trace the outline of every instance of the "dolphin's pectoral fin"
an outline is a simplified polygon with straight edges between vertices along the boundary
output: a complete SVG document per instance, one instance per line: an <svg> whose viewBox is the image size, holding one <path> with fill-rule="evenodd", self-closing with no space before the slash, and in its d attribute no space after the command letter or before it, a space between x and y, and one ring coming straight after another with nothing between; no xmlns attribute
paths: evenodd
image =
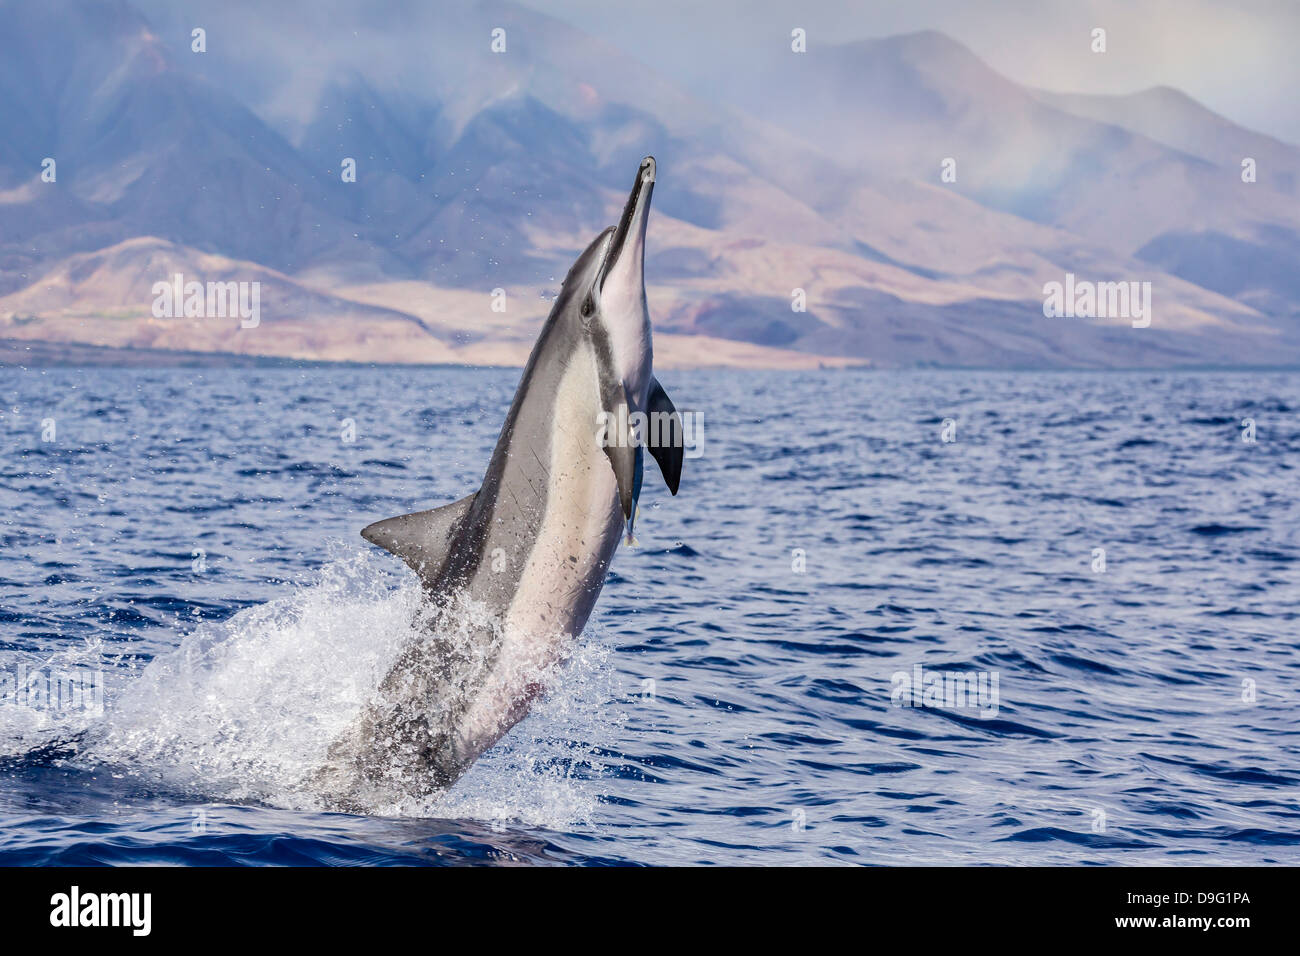
<svg viewBox="0 0 1300 956"><path fill-rule="evenodd" d="M398 556L417 572L423 581L431 581L442 568L448 555L451 539L460 521L469 510L476 496L477 492L449 505L430 510L398 516L372 523L361 531L363 538Z"/></svg>
<svg viewBox="0 0 1300 956"><path fill-rule="evenodd" d="M639 509L638 503L643 479L643 448L638 446L635 451L635 465L632 510L631 515L625 514L626 529L625 538L625 544L630 547L635 547L637 543L633 532L633 528Z"/></svg>
<svg viewBox="0 0 1300 956"><path fill-rule="evenodd" d="M606 444L605 451L614 472L618 487L621 507L625 520L631 518L636 502L636 493L638 489L641 459L638 453L640 449L631 444Z"/></svg>
<svg viewBox="0 0 1300 956"><path fill-rule="evenodd" d="M604 450L613 469L617 484L622 512L626 521L632 517L640 487L641 461L640 449L630 423L630 404L627 400L626 388L620 383L603 388L602 405L606 418L603 433Z"/></svg>
<svg viewBox="0 0 1300 956"><path fill-rule="evenodd" d="M649 423L647 441L650 452L657 462L670 492L675 496L678 490L683 461L684 431L683 425L672 401L656 378L652 378L647 402Z"/></svg>

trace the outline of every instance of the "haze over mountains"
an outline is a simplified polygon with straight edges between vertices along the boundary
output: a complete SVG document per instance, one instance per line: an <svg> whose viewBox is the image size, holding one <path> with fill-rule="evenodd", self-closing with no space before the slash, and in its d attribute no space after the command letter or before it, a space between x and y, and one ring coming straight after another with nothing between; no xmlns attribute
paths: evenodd
<svg viewBox="0 0 1300 956"><path fill-rule="evenodd" d="M0 336L11 355L56 357L74 344L114 348L107 361L158 360L159 350L362 361L522 363L572 257L616 216L641 156L654 153L660 168L647 269L658 364L1085 367L1300 364L1300 148L1239 127L1167 87L1120 97L1054 94L1021 86L994 72L964 46L936 31L838 45L818 36L805 54L791 52L788 30L754 55L754 74L727 107L691 94L606 42L529 8L498 2L433 6L400 0L356 6L217 4L199 13L156 0L0 0ZM188 280L261 283L261 323L244 329L237 318L155 318L152 287L179 272ZM1151 282L1151 321L1044 317L1044 286L1069 274L1094 282ZM206 52L191 51L191 29L205 28ZM493 29L505 30L506 52L491 52ZM356 182L342 181L343 158L355 159ZM1242 159L1254 159L1255 182L1242 182ZM41 178L46 157L57 163L54 182ZM796 288L806 296L806 312L790 308Z"/></svg>

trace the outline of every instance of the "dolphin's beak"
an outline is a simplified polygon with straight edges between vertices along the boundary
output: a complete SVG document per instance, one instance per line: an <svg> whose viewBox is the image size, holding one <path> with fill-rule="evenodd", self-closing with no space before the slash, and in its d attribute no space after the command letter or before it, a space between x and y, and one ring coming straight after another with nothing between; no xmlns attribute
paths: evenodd
<svg viewBox="0 0 1300 956"><path fill-rule="evenodd" d="M647 156L642 161L628 200L607 252L600 286L602 290L611 276L617 276L619 281L634 283L643 288L645 242L650 202L655 180L656 164L653 157Z"/></svg>

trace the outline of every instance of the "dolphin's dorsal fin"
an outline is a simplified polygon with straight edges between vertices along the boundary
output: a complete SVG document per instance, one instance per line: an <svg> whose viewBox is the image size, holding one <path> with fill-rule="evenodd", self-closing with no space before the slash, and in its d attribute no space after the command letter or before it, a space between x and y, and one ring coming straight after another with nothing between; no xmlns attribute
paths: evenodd
<svg viewBox="0 0 1300 956"><path fill-rule="evenodd" d="M432 581L446 562L452 538L458 525L475 500L477 492L453 503L434 509L389 518L373 523L362 530L361 535L367 540L401 558L426 582Z"/></svg>

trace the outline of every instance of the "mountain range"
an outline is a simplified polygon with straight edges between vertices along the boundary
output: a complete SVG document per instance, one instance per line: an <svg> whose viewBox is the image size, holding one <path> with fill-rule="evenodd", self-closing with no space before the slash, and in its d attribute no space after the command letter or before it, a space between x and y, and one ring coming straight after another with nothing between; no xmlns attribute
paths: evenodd
<svg viewBox="0 0 1300 956"><path fill-rule="evenodd" d="M194 15L158 0L0 0L0 362L83 356L90 345L126 363L167 354L327 360L518 365L524 360L570 261L618 212L641 156L655 154L660 171L649 241L647 278L658 365L1096 367L1300 364L1300 148L1238 126L1169 87L1119 97L1053 93L1011 82L946 34L926 32L788 51L788 36L756 56L727 105L696 96L604 40L530 8L496 0L460 6L383 0L343 17L336 6L232 4L204 11L202 52L196 50ZM1069 275L1085 281L1151 283L1151 325L1137 329L1128 317L1048 318L1043 287ZM153 288L179 274L199 282L259 282L262 321L155 316Z"/></svg>

